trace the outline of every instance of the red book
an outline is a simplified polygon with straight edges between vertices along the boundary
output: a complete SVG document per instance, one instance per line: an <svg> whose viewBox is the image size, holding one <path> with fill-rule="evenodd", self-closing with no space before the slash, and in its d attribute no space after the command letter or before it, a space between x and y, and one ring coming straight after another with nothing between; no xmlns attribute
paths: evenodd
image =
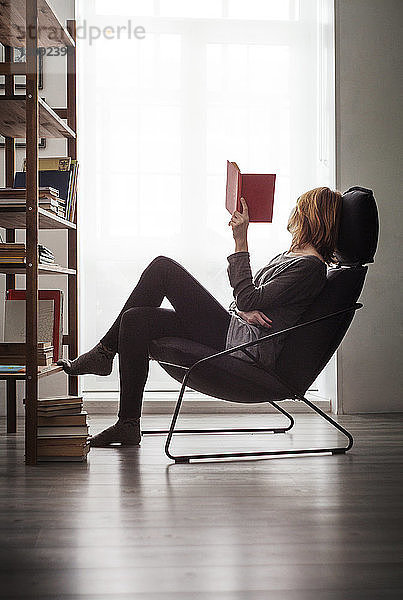
<svg viewBox="0 0 403 600"><path fill-rule="evenodd" d="M242 213L242 208L240 198L243 197L248 205L249 217L249 222L272 222L276 174L242 174L239 169L236 163L227 161L226 209L232 214L236 210Z"/></svg>
<svg viewBox="0 0 403 600"><path fill-rule="evenodd" d="M63 335L63 292L60 290L38 290L38 300L54 300L54 312L53 335L53 362L57 362L62 357ZM26 300L26 290L9 289L7 293L7 300Z"/></svg>

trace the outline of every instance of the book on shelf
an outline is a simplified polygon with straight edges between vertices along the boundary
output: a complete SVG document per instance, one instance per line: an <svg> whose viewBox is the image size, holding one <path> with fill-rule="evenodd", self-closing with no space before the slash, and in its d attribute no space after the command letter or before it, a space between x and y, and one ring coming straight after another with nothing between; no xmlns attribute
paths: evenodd
<svg viewBox="0 0 403 600"><path fill-rule="evenodd" d="M0 365L0 373L3 374L21 374L25 373L25 366L21 365Z"/></svg>
<svg viewBox="0 0 403 600"><path fill-rule="evenodd" d="M64 171L69 171L71 163L71 157L58 156L60 157L43 157L39 158L38 163L38 167L39 171L49 170ZM26 172L26 158L23 161L23 171Z"/></svg>
<svg viewBox="0 0 403 600"><path fill-rule="evenodd" d="M69 169L39 169L39 185L42 187L51 187L58 190L60 199L64 204L59 206L58 216L62 216L70 221L74 221L77 189L78 161L65 156L64 158L69 160ZM26 171L15 172L14 183L14 188L26 189ZM60 161L62 157L57 157ZM60 213L64 211L63 215Z"/></svg>
<svg viewBox="0 0 403 600"><path fill-rule="evenodd" d="M25 264L26 252L25 244L15 243L0 243L0 264ZM55 257L51 251L40 243L38 246L38 263L55 264Z"/></svg>
<svg viewBox="0 0 403 600"><path fill-rule="evenodd" d="M26 346L25 342L4 342L0 344L0 363L3 365L24 365L26 361ZM52 364L53 356L53 345L49 342L38 342L37 359L39 366L49 366Z"/></svg>
<svg viewBox="0 0 403 600"><path fill-rule="evenodd" d="M8 203L17 204L25 204L26 196L26 188L5 187L0 189L0 207ZM49 199L50 200L55 200L59 199L59 193L58 189L51 187L47 186L45 187L39 187L38 193L40 201Z"/></svg>
<svg viewBox="0 0 403 600"><path fill-rule="evenodd" d="M26 253L25 244L21 243L0 243L0 263L10 263L25 264L25 257Z"/></svg>
<svg viewBox="0 0 403 600"><path fill-rule="evenodd" d="M53 340L53 362L57 362L62 356L63 338L63 316L64 298L63 291L59 290L38 290L38 340L41 341ZM4 332L4 341L9 342L23 342L25 339L25 332L26 290L8 290L5 303Z"/></svg>
<svg viewBox="0 0 403 600"><path fill-rule="evenodd" d="M231 214L236 210L242 213L242 208L240 200L242 196L248 205L249 219L250 222L272 222L276 174L245 174L241 172L237 164L234 162L227 161L226 203L226 208Z"/></svg>
<svg viewBox="0 0 403 600"><path fill-rule="evenodd" d="M39 208L49 211L65 219L66 209L66 201L59 198L59 191L53 188L39 188ZM26 200L25 196L26 192L25 188L2 188L0 191L0 210L6 210L19 209L26 206Z"/></svg>

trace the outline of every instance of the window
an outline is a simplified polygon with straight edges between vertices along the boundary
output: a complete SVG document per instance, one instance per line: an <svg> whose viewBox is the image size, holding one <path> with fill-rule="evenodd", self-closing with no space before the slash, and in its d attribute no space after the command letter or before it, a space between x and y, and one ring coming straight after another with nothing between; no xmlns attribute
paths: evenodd
<svg viewBox="0 0 403 600"><path fill-rule="evenodd" d="M226 274L226 256L234 250L225 204L226 159L235 160L244 172L273 172L278 174L273 224L251 224L249 235L252 266L255 271L276 254L288 248L290 239L285 227L291 207L302 192L319 185L333 185L333 26L330 0L212 0L201 3L194 0L82 1L78 1L79 23L101 27L122 25L145 26L145 39L79 39L81 203L81 349L89 348L105 333L146 265L157 255L165 254L183 263L227 308L233 296ZM178 385L152 362L147 389L177 389ZM86 377L84 390L118 390L117 372L109 378Z"/></svg>

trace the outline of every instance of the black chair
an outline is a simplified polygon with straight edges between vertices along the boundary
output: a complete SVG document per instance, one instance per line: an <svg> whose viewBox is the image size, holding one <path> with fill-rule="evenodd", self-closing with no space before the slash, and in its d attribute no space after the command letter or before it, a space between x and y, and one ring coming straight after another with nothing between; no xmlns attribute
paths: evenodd
<svg viewBox="0 0 403 600"><path fill-rule="evenodd" d="M376 203L371 190L359 187L352 187L343 194L342 210L337 255L339 266L328 269L326 286L295 326L221 352L187 339L167 337L152 341L149 346L150 358L157 361L167 373L182 384L169 430L144 430L144 434L167 433L165 451L168 457L178 462L188 462L193 459L329 453L344 453L353 446L353 438L349 432L305 397L305 393L329 361L343 339L357 309L363 306L357 302L362 289L367 271L365 264L373 262L377 244L379 227ZM182 455L173 455L169 450L174 433L188 434L265 432L282 433L290 430L294 424L294 420L277 402L288 399L302 401L347 437L348 443L344 446L267 451ZM216 429L175 429L186 386L204 394L232 402L249 403L267 402L289 419L288 425L280 428ZM248 352L248 347L281 335L286 335L285 342L274 371L265 367ZM240 349L255 361L254 365L230 355Z"/></svg>

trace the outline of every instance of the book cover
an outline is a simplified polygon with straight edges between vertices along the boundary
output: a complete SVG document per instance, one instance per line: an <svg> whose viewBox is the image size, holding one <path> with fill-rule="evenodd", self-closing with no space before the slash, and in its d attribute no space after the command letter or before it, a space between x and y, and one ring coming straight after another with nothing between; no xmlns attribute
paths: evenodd
<svg viewBox="0 0 403 600"><path fill-rule="evenodd" d="M25 342L25 300L6 299L5 303L4 338L4 342ZM54 334L55 324L55 304L53 299L49 300L42 299L41 291L39 292L38 313L38 340L44 342L51 342L55 349L59 348L59 338L60 332L55 338ZM13 295L21 290L9 290L9 296L12 291L11 297L16 297ZM22 291L25 299L25 290Z"/></svg>
<svg viewBox="0 0 403 600"><path fill-rule="evenodd" d="M45 171L39 171L39 183L40 187L52 187L59 191L59 197L64 200L67 200L71 175L71 171L43 170ZM16 172L14 180L14 188L26 188L26 172Z"/></svg>
<svg viewBox="0 0 403 600"><path fill-rule="evenodd" d="M63 337L63 312L64 296L62 290L38 290L39 303L44 301L53 302L53 314L51 319L52 327L52 338L54 348L53 359L55 363L62 357ZM20 315L22 310L25 311L26 290L8 290L7 295L6 305L8 301L23 301L23 308L18 309ZM49 335L50 321L50 316L39 313L39 324L42 320L47 322L46 335ZM5 337L5 341L22 341L22 339L11 340ZM44 305L43 312L47 310ZM22 335L25 335L25 327ZM42 341L42 335L39 339ZM12 334L8 333L8 337ZM10 332L12 329L10 326Z"/></svg>
<svg viewBox="0 0 403 600"><path fill-rule="evenodd" d="M44 157L39 159L39 171L47 170L69 171L71 162L71 157ZM26 159L24 159L23 164L23 171L26 172Z"/></svg>
<svg viewBox="0 0 403 600"><path fill-rule="evenodd" d="M0 373L3 374L8 374L25 373L25 366L21 365L0 365Z"/></svg>
<svg viewBox="0 0 403 600"><path fill-rule="evenodd" d="M226 203L226 208L231 214L236 210L242 212L240 198L243 197L248 204L249 218L249 222L272 222L276 174L243 174L236 163L227 161Z"/></svg>

